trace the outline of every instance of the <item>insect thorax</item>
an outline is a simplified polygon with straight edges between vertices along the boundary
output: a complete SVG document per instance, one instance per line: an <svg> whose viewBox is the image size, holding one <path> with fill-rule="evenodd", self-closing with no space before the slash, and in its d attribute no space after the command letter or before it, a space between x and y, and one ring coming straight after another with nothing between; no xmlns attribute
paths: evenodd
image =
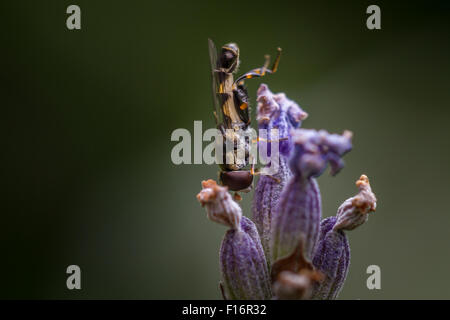
<svg viewBox="0 0 450 320"><path fill-rule="evenodd" d="M253 134L254 132L251 127L249 127L241 122L237 123L233 123L233 129L226 129L223 135L224 141L223 147L224 146L223 154L224 156L224 163L222 168L226 170L240 170L247 166L249 163L250 148L251 144L254 139Z"/></svg>

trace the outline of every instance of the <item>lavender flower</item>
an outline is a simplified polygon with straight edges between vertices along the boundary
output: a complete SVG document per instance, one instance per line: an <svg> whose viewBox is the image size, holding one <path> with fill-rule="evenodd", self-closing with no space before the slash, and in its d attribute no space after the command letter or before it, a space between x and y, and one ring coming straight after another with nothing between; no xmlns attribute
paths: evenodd
<svg viewBox="0 0 450 320"><path fill-rule="evenodd" d="M269 299L272 297L267 264L255 225L250 219L244 217L241 221L241 230L232 229L228 230L223 240L220 252L220 259L222 278L222 284L224 288L224 296L228 299Z"/></svg>
<svg viewBox="0 0 450 320"><path fill-rule="evenodd" d="M302 120L306 119L307 115L296 103L288 99L283 93L277 94L273 94L265 84L261 84L258 90L257 95L258 106L257 111L257 117L259 128L267 130L268 134L267 139L271 140L272 138L279 139L279 158L278 169L274 175L262 175L259 179L255 191L252 208L253 218L261 236L261 241L268 260L270 257L269 250L271 223L281 192L291 175L287 162L288 157L293 145L292 138L290 134L291 130L300 126ZM259 144L265 144L269 155L272 150L270 150L271 144L263 140ZM278 129L278 137L271 136L271 129ZM275 164L268 163L267 166Z"/></svg>
<svg viewBox="0 0 450 320"><path fill-rule="evenodd" d="M350 261L350 249L347 237L343 230L352 230L366 221L367 221L369 212L375 211L376 205L376 198L371 189L367 176L362 175L356 184L359 188L359 193L355 196L348 199L339 207L336 217L332 217L322 220L320 227L320 232L319 243L313 259L313 266L325 275L324 281L315 284L312 296L313 299L335 299L338 295L342 288L347 274Z"/></svg>
<svg viewBox="0 0 450 320"><path fill-rule="evenodd" d="M197 197L206 208L209 218L214 221L230 227L223 240L220 251L220 260L222 279L220 286L225 299L269 299L272 297L268 270L267 264L258 233L254 224L250 219L243 217L239 205L233 201L226 187L218 186L213 180L209 180L202 183L203 188Z"/></svg>
<svg viewBox="0 0 450 320"><path fill-rule="evenodd" d="M330 134L323 130L319 131L303 129L296 129L292 133L295 146L289 164L293 175L281 194L281 199L276 210L276 214L272 221L271 238L272 262L288 255L293 251L300 241L305 245L305 258L311 258L317 241L321 216L321 203L320 192L315 177L320 175L330 162L332 176L344 166L340 157L351 149L351 132L345 131L342 135Z"/></svg>
<svg viewBox="0 0 450 320"><path fill-rule="evenodd" d="M335 299L340 290L347 275L350 258L350 252L347 238L343 232L334 232L333 227L336 222L336 217L332 217L322 220L320 227L320 237L313 261L314 266L325 274L325 278L322 282L315 285L312 295L312 299Z"/></svg>
<svg viewBox="0 0 450 320"><path fill-rule="evenodd" d="M274 96L275 101L285 110L291 127L295 129L300 127L303 120L305 120L308 116L308 114L300 108L300 106L292 100L288 99L284 93L279 93Z"/></svg>
<svg viewBox="0 0 450 320"><path fill-rule="evenodd" d="M279 151L282 156L288 156L293 146L290 131L299 127L304 119L308 118L308 114L301 109L296 103L286 97L284 93L273 94L265 84L261 84L257 92L257 100L258 104L257 111L257 118L259 130L263 129L267 130L268 137L264 137L269 140L276 139L280 139L279 144ZM278 137L271 137L271 129L278 129ZM263 140L259 144L266 144L268 151L268 155L270 155L270 149L271 145Z"/></svg>
<svg viewBox="0 0 450 320"><path fill-rule="evenodd" d="M352 230L368 220L368 212L375 211L376 200L366 176L362 175L357 182L359 193L346 201L339 207L336 216L321 220L321 197L316 178L321 175L329 164L333 176L344 167L342 156L352 148L350 131L346 131L341 135L315 130L297 129L306 115L296 103L290 100L283 94L273 94L265 84L258 89L258 128L269 130L268 140L261 139L258 145L268 148L268 160L271 154L279 151L279 170L274 174L261 176L257 184L252 205L253 221L243 216L241 207L233 200L226 187L218 186L214 180L202 181L202 191L196 196L206 210L208 219L229 227L222 242L220 253L221 278L220 287L224 299L335 299L343 286L347 274L350 261L349 243L344 230ZM270 140L279 139L278 151L271 148ZM279 129L279 137L270 135L270 129ZM266 162L266 168L274 163Z"/></svg>

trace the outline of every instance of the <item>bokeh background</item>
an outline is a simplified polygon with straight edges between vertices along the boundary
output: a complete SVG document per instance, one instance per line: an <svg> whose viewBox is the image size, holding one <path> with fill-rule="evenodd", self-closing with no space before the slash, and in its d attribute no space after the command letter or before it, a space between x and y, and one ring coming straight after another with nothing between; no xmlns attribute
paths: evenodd
<svg viewBox="0 0 450 320"><path fill-rule="evenodd" d="M310 114L303 127L340 132L347 128L354 132L354 150L345 157L346 168L334 178L327 173L319 178L323 201L323 216L333 215L341 202L356 192L355 181L362 172L368 175L379 200L377 212L360 228L348 233L352 251L350 272L340 299L450 299L450 218L448 206L450 170L449 126L450 114L450 7L446 1L353 1L210 1L206 3L187 1L1 1L1 89L2 171L1 232L1 298L63 299L83 298L151 299L220 299L218 251L226 227L210 222L195 198L202 179L216 178L217 166L171 164L171 134L175 128L193 129L193 120L203 120L204 128L213 127L207 37L213 38L218 46L233 40L241 47L241 72L262 64L264 53L274 54L277 46L284 48L279 72L262 80L275 92L283 91ZM70 32L66 27L66 7L72 3L82 7L82 30ZM370 31L365 27L367 5L378 4L382 12L382 30ZM382 290L366 289L366 267L374 263L382 267ZM82 290L66 290L66 266L78 264L82 271ZM247 82L253 103L261 79ZM250 215L250 195L243 200L245 215Z"/></svg>

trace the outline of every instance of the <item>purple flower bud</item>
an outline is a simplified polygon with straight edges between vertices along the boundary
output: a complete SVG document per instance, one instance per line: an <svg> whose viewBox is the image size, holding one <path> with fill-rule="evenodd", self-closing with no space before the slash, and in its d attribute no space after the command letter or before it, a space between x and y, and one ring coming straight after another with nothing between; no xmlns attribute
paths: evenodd
<svg viewBox="0 0 450 320"><path fill-rule="evenodd" d="M276 213L272 219L271 240L272 262L290 254L301 240L304 245L305 258L311 259L317 241L321 216L321 200L320 193L317 183L313 177L319 176L325 169L329 161L332 168L331 174L335 174L342 166L341 156L351 149L351 134L347 131L342 135L330 134L323 130L319 131L302 129L295 129L293 133L295 145L289 164L293 175L281 194Z"/></svg>
<svg viewBox="0 0 450 320"><path fill-rule="evenodd" d="M281 258L291 253L301 239L305 247L305 255L309 258L314 248L317 238L319 227L321 212L321 202L319 189L316 180L305 181L301 180L297 177L293 176L282 192L276 213L272 219L271 239L272 261L276 261Z"/></svg>
<svg viewBox="0 0 450 320"><path fill-rule="evenodd" d="M341 231L333 230L333 227L336 222L336 217L332 217L322 220L320 228L320 237L313 261L314 267L325 275L325 279L321 282L315 285L312 295L312 299L335 299L342 288L347 274L350 260L350 251L348 241L346 235Z"/></svg>
<svg viewBox="0 0 450 320"><path fill-rule="evenodd" d="M223 240L220 253L220 261L222 277L221 285L225 299L238 299L253 300L270 299L272 296L270 284L270 279L267 264L256 228L252 221L244 216L241 220L241 230L233 229L228 230Z"/></svg>
<svg viewBox="0 0 450 320"><path fill-rule="evenodd" d="M230 228L227 232L222 242L220 253L220 260L222 277L220 288L225 299L270 299L272 295L271 290L270 279L267 264L257 229L253 222L249 219L242 216L242 211L239 205L233 200L226 187L218 186L214 180L209 180L201 182L203 188L197 197L201 204L205 207L210 220L226 225Z"/></svg>
<svg viewBox="0 0 450 320"><path fill-rule="evenodd" d="M269 136L265 137L268 141L278 139L279 141L279 151L282 156L288 156L292 147L292 140L290 132L291 130L299 127L302 121L307 118L308 114L301 109L296 103L288 99L284 93L273 94L265 84L261 84L257 92L257 102L258 100L257 115L258 125L259 129L266 129ZM271 136L271 129L278 129L278 136L276 137ZM267 144L268 154L270 156L270 143L260 141L260 144Z"/></svg>
<svg viewBox="0 0 450 320"><path fill-rule="evenodd" d="M296 103L288 99L284 93L274 94L270 91L267 85L261 84L257 93L257 99L258 103L257 114L259 129L264 129L268 130L268 140L273 138L270 134L272 129L278 129L279 146L279 156L278 170L272 176L261 175L256 186L252 207L253 219L261 236L261 241L267 257L270 258L269 250L271 223L281 193L291 175L290 169L287 164L287 158L293 146L290 131L300 125L302 120L306 119L307 115ZM266 144L270 156L270 144L263 140L259 144Z"/></svg>
<svg viewBox="0 0 450 320"><path fill-rule="evenodd" d="M329 162L332 176L336 174L343 168L344 164L341 158L344 154L350 151L352 147L351 139L353 134L349 131L344 131L343 135L331 134L324 130L317 131L312 129L297 129L292 133L295 146L293 154L291 158L290 165L291 170L298 175L307 178L320 176L326 168Z"/></svg>
<svg viewBox="0 0 450 320"><path fill-rule="evenodd" d="M375 210L376 206L376 199L371 190L368 178L363 174L356 183L360 190L356 196L348 199L340 206L336 217L332 217L325 219L321 222L319 239L313 262L314 267L326 276L322 282L315 284L312 296L313 299L335 299L338 295L342 288L347 274L350 261L350 249L347 237L342 230L351 230L360 225L367 220L368 213Z"/></svg>
<svg viewBox="0 0 450 320"><path fill-rule="evenodd" d="M300 127L303 120L305 120L308 116L308 114L300 108L300 106L293 101L287 98L285 94L283 93L279 93L274 96L275 100L286 111L288 118L289 121L293 129L294 128L295 129Z"/></svg>
<svg viewBox="0 0 450 320"><path fill-rule="evenodd" d="M271 227L273 217L275 213L275 209L277 206L280 199L280 195L290 176L290 172L286 160L280 159L280 164L279 171L274 177L265 175L260 176L255 189L252 207L252 216L261 237L261 241L268 261L270 258L270 249Z"/></svg>

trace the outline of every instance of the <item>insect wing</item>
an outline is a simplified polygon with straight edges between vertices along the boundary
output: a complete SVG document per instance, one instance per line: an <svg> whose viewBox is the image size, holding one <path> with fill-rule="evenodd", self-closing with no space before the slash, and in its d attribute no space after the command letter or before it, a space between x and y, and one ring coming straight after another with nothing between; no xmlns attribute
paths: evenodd
<svg viewBox="0 0 450 320"><path fill-rule="evenodd" d="M220 85L219 73L217 71L217 50L212 40L208 39L209 54L211 66L212 80L212 87L214 110L214 114L217 126L219 126L222 124L223 118L222 110L220 102L220 96L218 92L218 89Z"/></svg>

